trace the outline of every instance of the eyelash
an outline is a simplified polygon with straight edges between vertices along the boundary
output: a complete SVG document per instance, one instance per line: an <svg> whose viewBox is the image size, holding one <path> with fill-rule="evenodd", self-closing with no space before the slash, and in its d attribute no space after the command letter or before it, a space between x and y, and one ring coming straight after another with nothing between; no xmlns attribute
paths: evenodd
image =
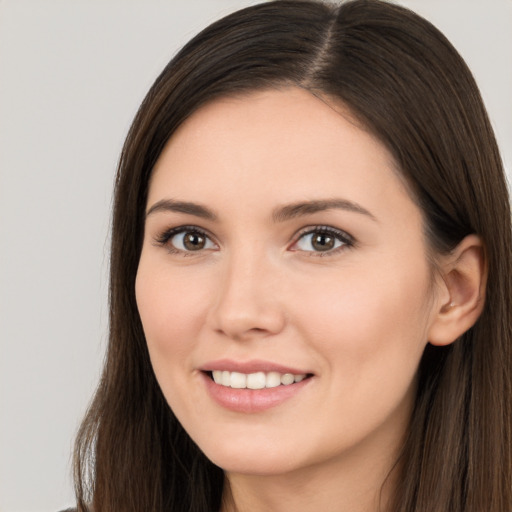
<svg viewBox="0 0 512 512"><path fill-rule="evenodd" d="M207 232L200 228L196 226L190 225L182 226L169 229L165 231L155 239L156 244L160 246L165 246L171 254L179 254L185 256L193 256L195 251L184 251L175 247L169 243L171 239L175 236L179 234L186 233L194 233L199 235L209 240L212 240L212 238ZM201 252L199 249L197 252Z"/></svg>
<svg viewBox="0 0 512 512"><path fill-rule="evenodd" d="M323 257L332 256L355 246L355 239L350 235L344 231L329 226L321 225L311 227L306 227L298 233L292 246L297 245L302 238L308 235L316 234L333 236L332 237L336 240L342 243L342 246L324 251L302 251L308 253L312 257Z"/></svg>
<svg viewBox="0 0 512 512"><path fill-rule="evenodd" d="M300 231L295 237L291 247L297 245L305 236L315 234L327 235L331 236L336 240L343 244L336 248L323 251L301 251L309 254L312 257L324 257L334 255L342 251L349 249L355 245L355 241L353 237L344 231L328 226L321 225L307 227ZM195 251L184 251L175 247L169 243L174 236L184 233L195 233L212 241L212 237L204 230L196 226L189 225L172 228L167 230L155 238L155 243L160 246L165 246L171 254L179 254L185 256L193 256ZM298 252L301 249L291 249ZM201 249L196 252L201 252Z"/></svg>

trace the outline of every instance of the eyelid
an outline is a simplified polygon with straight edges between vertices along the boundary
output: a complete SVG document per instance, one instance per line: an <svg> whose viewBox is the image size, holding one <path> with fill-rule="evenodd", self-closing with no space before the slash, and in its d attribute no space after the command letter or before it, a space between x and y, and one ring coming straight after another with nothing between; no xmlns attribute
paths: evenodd
<svg viewBox="0 0 512 512"><path fill-rule="evenodd" d="M345 250L355 245L356 241L353 236L341 229L326 225L314 225L304 227L295 234L288 250L299 252L307 252L311 256L326 256L335 254L340 251ZM193 255L195 251L183 251L175 247L169 245L169 241L178 234L189 231L196 232L209 239L218 249L219 245L214 236L209 233L209 231L196 225L182 225L170 228L163 231L158 235L154 237L154 243L159 246L166 246L169 251L173 253L178 253L186 255ZM322 233L331 235L342 242L342 246L332 249L324 251L305 251L301 249L292 249L299 242L302 237L314 233ZM197 253L203 252L203 250L198 250Z"/></svg>
<svg viewBox="0 0 512 512"><path fill-rule="evenodd" d="M295 251L300 252L298 251L309 253L310 256L325 256L332 255L352 247L355 245L356 241L354 237L345 231L328 225L317 225L313 226L308 226L303 228L295 234L289 250ZM343 243L342 246L326 251L303 251L300 249L292 249L299 242L301 238L307 235L313 234L314 233L320 233L332 235Z"/></svg>
<svg viewBox="0 0 512 512"><path fill-rule="evenodd" d="M159 246L166 246L171 253L178 253L186 255L192 255L195 251L183 251L175 247L170 246L169 242L174 236L184 232L196 232L207 238L218 247L219 244L216 242L214 237L205 229L195 225L182 225L174 227L165 230L158 235L154 237L154 243ZM203 252L202 250L198 250L197 253Z"/></svg>

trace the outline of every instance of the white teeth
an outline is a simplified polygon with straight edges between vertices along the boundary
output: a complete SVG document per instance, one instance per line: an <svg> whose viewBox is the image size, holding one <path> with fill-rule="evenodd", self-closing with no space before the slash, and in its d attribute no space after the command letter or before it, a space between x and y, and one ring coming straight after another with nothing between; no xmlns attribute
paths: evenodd
<svg viewBox="0 0 512 512"><path fill-rule="evenodd" d="M281 384L286 385L288 385L294 383L294 375L289 373L288 373L281 375Z"/></svg>
<svg viewBox="0 0 512 512"><path fill-rule="evenodd" d="M266 386L267 388L271 388L279 386L281 383L281 374L277 372L269 372L266 377Z"/></svg>
<svg viewBox="0 0 512 512"><path fill-rule="evenodd" d="M247 375L242 373L236 372L231 372L230 387L238 389L242 389L247 387Z"/></svg>
<svg viewBox="0 0 512 512"><path fill-rule="evenodd" d="M258 373L253 373L248 375L247 378L247 388L252 389L261 389L265 388L266 382L266 378L265 373L261 372L256 372Z"/></svg>
<svg viewBox="0 0 512 512"><path fill-rule="evenodd" d="M305 379L306 374L298 374L296 375L289 373L282 374L278 372L259 372L248 374L218 370L212 372L213 379L216 384L237 389L243 389L245 388L257 390L255 389L273 388L282 385L288 385L300 382Z"/></svg>
<svg viewBox="0 0 512 512"><path fill-rule="evenodd" d="M222 377L221 384L225 386L230 387L231 379L231 375L229 371L223 371L222 373Z"/></svg>

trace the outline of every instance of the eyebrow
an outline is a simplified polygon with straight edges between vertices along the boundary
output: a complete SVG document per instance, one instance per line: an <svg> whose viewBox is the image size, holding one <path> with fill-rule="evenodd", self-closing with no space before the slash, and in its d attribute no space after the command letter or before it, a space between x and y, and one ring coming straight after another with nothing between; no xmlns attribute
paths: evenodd
<svg viewBox="0 0 512 512"><path fill-rule="evenodd" d="M378 221L373 214L358 204L347 199L333 199L313 200L294 203L277 208L273 211L272 218L274 222L283 222L295 218L334 209L339 209L360 214L365 215L375 221ZM163 199L152 205L146 213L146 217L157 212L164 212L168 211L182 213L213 221L217 221L218 217L212 210L200 204L191 202L168 199Z"/></svg>
<svg viewBox="0 0 512 512"><path fill-rule="evenodd" d="M272 217L275 222L283 222L298 217L334 209L339 209L360 214L365 215L375 221L377 221L376 217L370 212L358 204L349 200L333 198L334 199L315 200L299 202L284 206L279 208L274 211Z"/></svg>
<svg viewBox="0 0 512 512"><path fill-rule="evenodd" d="M217 216L213 211L202 205L195 203L182 201L178 201L170 199L163 199L152 205L146 213L146 217L154 213L168 211L182 213L213 221L217 220Z"/></svg>

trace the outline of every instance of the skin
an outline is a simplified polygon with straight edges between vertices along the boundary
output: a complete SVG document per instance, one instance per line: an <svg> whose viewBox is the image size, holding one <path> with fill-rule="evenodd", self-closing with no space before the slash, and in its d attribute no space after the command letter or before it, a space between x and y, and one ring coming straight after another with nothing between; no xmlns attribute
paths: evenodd
<svg viewBox="0 0 512 512"><path fill-rule="evenodd" d="M136 296L154 371L169 405L194 441L228 476L223 510L278 511L337 511L364 512L385 510L395 473L389 475L405 433L413 405L416 371L432 328L442 333L437 317L442 305L451 301L446 289L437 285L428 259L421 212L412 200L397 173L393 159L383 145L352 121L343 106L329 104L301 89L289 88L218 100L199 109L173 135L158 160L150 182L143 247L136 282ZM239 413L222 408L208 395L200 369L209 361L227 358L237 361L263 360L299 368L313 375L297 394L276 407L257 413ZM335 207L276 221L272 214L288 204L337 198L350 202L351 207ZM312 230L325 225L349 234L353 242L329 251L317 251L304 231ZM179 226L195 226L209 234L204 249L185 251L178 236L161 243L162 233ZM167 200L197 203L214 213L216 218L203 218L193 211L181 212L153 206Z"/></svg>

